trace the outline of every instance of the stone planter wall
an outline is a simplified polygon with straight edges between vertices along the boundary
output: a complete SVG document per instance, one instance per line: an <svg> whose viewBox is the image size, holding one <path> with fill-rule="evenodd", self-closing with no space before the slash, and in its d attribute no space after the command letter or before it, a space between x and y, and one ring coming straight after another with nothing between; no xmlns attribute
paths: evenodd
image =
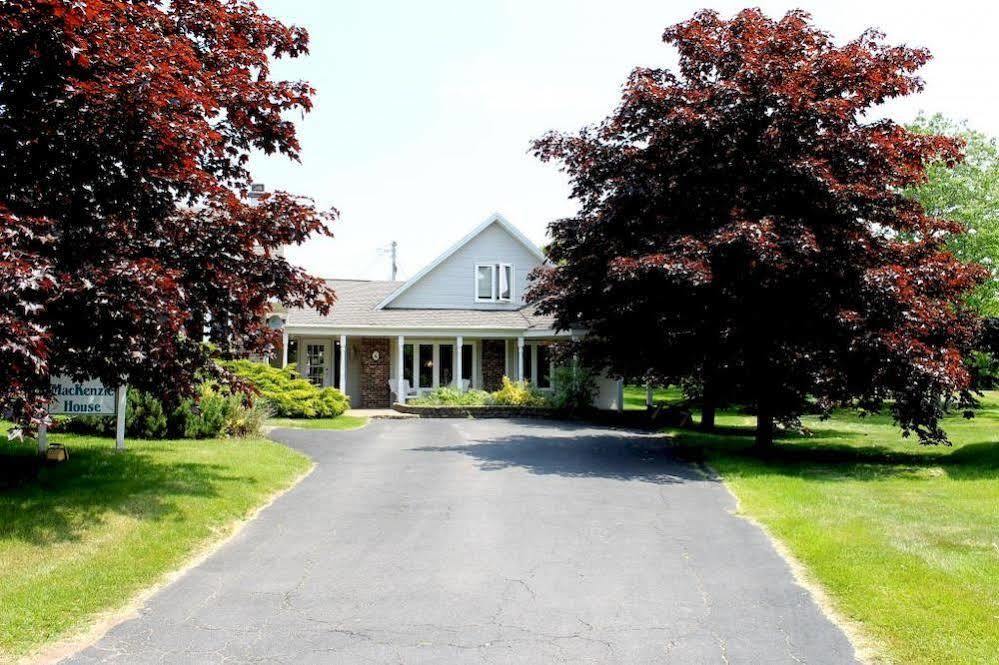
<svg viewBox="0 0 999 665"><path fill-rule="evenodd" d="M417 415L428 418L556 418L562 415L558 410L544 407L488 406L458 406L414 405L396 403L391 407L398 412Z"/></svg>

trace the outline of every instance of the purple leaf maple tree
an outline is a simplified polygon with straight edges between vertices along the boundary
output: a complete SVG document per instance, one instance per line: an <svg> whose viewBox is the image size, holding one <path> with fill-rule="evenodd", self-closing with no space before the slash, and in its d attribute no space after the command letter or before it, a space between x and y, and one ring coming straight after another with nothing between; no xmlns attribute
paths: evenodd
<svg viewBox="0 0 999 665"><path fill-rule="evenodd" d="M823 412L847 403L870 411L888 407L905 434L915 433L925 443L947 442L939 421L949 408L970 409L975 402L964 361L980 322L961 297L984 278L982 267L959 262L944 246L948 237L963 230L957 223L929 215L903 190L924 182L930 162L957 163L962 157L962 142L949 137L919 134L871 113L881 102L921 91L923 83L915 72L931 58L927 50L887 44L875 30L840 45L799 10L776 20L750 8L727 20L707 10L665 30L664 41L680 52L677 69L638 68L628 77L618 109L602 122L573 134L551 133L533 143L540 159L557 162L568 175L579 214L551 223L550 265L537 273L531 294L562 329L586 328L577 350L588 363L630 380L678 381L695 377L703 386L706 418L723 399L749 404L758 416L757 445L772 445L776 424L793 424L807 408Z"/></svg>
<svg viewBox="0 0 999 665"><path fill-rule="evenodd" d="M252 178L246 167L252 150L297 159L300 147L289 114L309 112L314 91L307 83L272 79L271 60L307 54L308 33L265 16L253 3L234 0L10 0L0 5L0 359L6 373L0 385L0 409L31 428L45 420L50 375L98 378L110 386L127 384L171 397L189 393L196 377L219 373L213 358L238 353L268 353L278 341L263 319L273 301L328 310L335 296L323 283L286 263L281 248L326 233L336 211L320 211L308 200L282 193L270 194L254 205L247 195Z"/></svg>

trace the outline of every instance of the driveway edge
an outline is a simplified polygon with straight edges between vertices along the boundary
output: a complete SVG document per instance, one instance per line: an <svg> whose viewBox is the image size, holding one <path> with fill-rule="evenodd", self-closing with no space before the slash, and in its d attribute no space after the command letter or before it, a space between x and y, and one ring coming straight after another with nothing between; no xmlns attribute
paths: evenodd
<svg viewBox="0 0 999 665"><path fill-rule="evenodd" d="M152 596L172 584L189 571L202 563L237 536L250 523L280 498L295 488L314 471L318 464L310 458L310 467L293 479L288 486L275 492L263 503L255 508L244 518L231 522L220 529L215 538L210 539L192 553L178 568L164 574L158 582L142 590L123 607L99 613L87 629L17 660L18 665L52 665L72 656L95 644L116 626L138 616L138 612ZM277 441L278 445L287 445Z"/></svg>
<svg viewBox="0 0 999 665"><path fill-rule="evenodd" d="M830 595L823 586L785 544L772 533L766 525L742 509L742 502L725 480L724 476L706 462L702 461L694 464L695 468L708 479L718 481L735 502L735 509L732 514L758 528L767 538L777 553L789 567L795 583L809 593L819 610L824 616L844 633L854 650L854 655L858 661L867 665L883 665L891 662L877 642L867 634L862 624L847 617L839 611Z"/></svg>

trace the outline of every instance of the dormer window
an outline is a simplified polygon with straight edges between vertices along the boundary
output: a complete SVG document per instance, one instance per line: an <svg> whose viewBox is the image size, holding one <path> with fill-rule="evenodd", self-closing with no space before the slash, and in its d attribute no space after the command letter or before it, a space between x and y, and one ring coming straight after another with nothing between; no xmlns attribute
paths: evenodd
<svg viewBox="0 0 999 665"><path fill-rule="evenodd" d="M513 269L511 264L501 263L481 263L475 265L475 298L477 302L508 302L512 301L513 285Z"/></svg>

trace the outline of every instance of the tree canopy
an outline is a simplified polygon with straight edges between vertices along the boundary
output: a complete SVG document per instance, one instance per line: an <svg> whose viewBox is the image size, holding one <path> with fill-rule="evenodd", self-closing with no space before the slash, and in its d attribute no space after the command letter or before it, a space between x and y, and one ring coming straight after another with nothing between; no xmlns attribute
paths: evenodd
<svg viewBox="0 0 999 665"><path fill-rule="evenodd" d="M867 120L869 111L886 100L916 92L924 85L915 72L931 57L925 49L890 45L873 29L842 45L812 24L809 14L794 10L777 21L752 8L727 19L707 10L665 30L664 41L679 51L678 69L638 68L627 79L619 106L609 118L574 134L550 133L534 143L539 158L558 162L569 177L579 214L550 223L552 264L537 274L531 293L561 329L586 328L578 349L588 363L633 380L651 375L663 382L701 375L714 392L753 404L758 416L757 443L770 444L775 422L793 423L807 407L827 410L850 401L872 411L888 404L901 428L927 442L947 441L938 423L950 398L966 408L974 402L962 358L977 333L978 319L961 298L984 278L982 267L958 261L945 245L961 225L928 212L903 190L926 183L929 164L955 165L961 158L961 139L911 131L890 120Z"/></svg>
<svg viewBox="0 0 999 665"><path fill-rule="evenodd" d="M285 193L273 194L254 205L247 196L251 178L246 166L252 150L298 159L299 146L289 114L309 111L314 90L305 82L272 80L270 60L307 54L308 33L263 15L252 2L236 0L10 0L0 5L0 223L0 362L7 370L0 388L0 411L11 410L24 424L44 420L49 376L63 373L170 395L188 391L197 372L214 371L211 349L202 342L207 329L222 350L268 352L276 339L262 320L271 300L328 308L334 296L323 284L285 262L281 248L327 230L333 213L318 211L311 202Z"/></svg>
<svg viewBox="0 0 999 665"><path fill-rule="evenodd" d="M928 214L957 220L966 228L968 232L951 236L948 244L957 257L964 261L981 263L989 270L988 280L970 293L968 301L986 317L999 317L999 241L999 145L996 140L955 121L938 114L928 117L920 117L909 128L924 134L940 134L957 137L966 142L964 161L952 167L940 162L931 163L927 172L927 182L909 191L923 205Z"/></svg>

